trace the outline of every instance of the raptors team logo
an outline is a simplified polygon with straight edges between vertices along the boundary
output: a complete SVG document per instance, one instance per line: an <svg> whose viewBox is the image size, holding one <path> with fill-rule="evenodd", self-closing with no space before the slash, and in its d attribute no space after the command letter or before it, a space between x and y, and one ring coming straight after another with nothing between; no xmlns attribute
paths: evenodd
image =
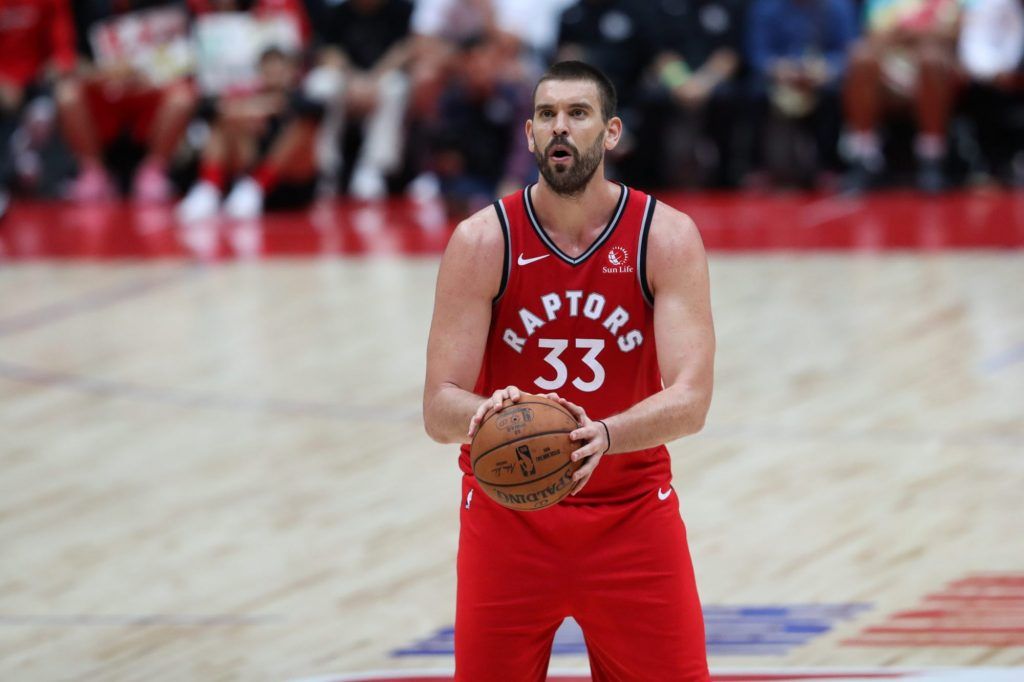
<svg viewBox="0 0 1024 682"><path fill-rule="evenodd" d="M635 272L634 268L628 264L629 260L629 252L624 248L620 246L612 246L607 253L607 260L610 265L602 268L602 272L607 273L631 273Z"/></svg>

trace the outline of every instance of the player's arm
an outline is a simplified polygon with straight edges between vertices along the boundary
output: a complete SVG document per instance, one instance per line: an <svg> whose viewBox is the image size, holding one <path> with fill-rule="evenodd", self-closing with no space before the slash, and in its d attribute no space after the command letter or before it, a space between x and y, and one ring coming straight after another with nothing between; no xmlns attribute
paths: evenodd
<svg viewBox="0 0 1024 682"><path fill-rule="evenodd" d="M712 395L715 340L710 304L708 266L700 235L691 218L658 202L648 237L647 261L648 278L654 297L654 329L659 365L664 385L662 390L623 412L603 420L607 433L600 423L593 422L573 405L582 426L573 433L574 439L589 441L574 454L581 458L596 455L577 472L583 485L605 451L609 454L628 452L653 447L699 431L703 426Z"/></svg>
<svg viewBox="0 0 1024 682"><path fill-rule="evenodd" d="M611 439L610 453L627 452L656 446L700 431L703 427L712 396L715 340L710 301L708 264L701 237L694 223L688 216L659 202L656 206L648 239L647 268L649 281L654 297L654 330L659 366L665 388L626 411L605 420Z"/></svg>
<svg viewBox="0 0 1024 682"><path fill-rule="evenodd" d="M442 260L437 280L433 314L428 343L423 408L424 425L429 437L443 443L469 442L467 429L485 399L473 392L482 361L492 313L492 301L499 291L504 263L504 240L494 207L487 207L459 224L448 244Z"/></svg>

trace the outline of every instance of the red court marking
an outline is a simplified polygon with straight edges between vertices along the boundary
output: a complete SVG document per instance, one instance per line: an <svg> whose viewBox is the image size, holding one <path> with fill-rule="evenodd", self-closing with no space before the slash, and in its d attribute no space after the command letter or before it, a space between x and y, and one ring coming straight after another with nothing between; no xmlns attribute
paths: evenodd
<svg viewBox="0 0 1024 682"><path fill-rule="evenodd" d="M941 594L929 595L925 597L926 601L970 602L997 602L1001 603L1012 602L1017 602L1024 605L1024 595L985 595L981 594L971 595Z"/></svg>
<svg viewBox="0 0 1024 682"><path fill-rule="evenodd" d="M841 643L848 646L885 647L961 647L966 646L1003 648L1024 646L1024 596L1020 590L1024 577L1020 574L971 576L949 583L941 592L924 595L917 609L899 611L889 615L886 621L879 625L865 627L858 635ZM932 608L937 604L941 604L941 608Z"/></svg>
<svg viewBox="0 0 1024 682"><path fill-rule="evenodd" d="M842 644L846 646L859 646L893 648L897 649L906 648L927 648L931 649L946 648L962 648L966 646L985 648L1003 648L1024 646L1024 637L1010 637L988 638L975 636L968 638L944 639L934 636L912 639L851 639L843 640Z"/></svg>
<svg viewBox="0 0 1024 682"><path fill-rule="evenodd" d="M990 617L1014 617L1023 618L1020 622L1024 622L1024 609L1010 608L996 609L972 609L966 617L963 612L955 610L927 610L905 611L892 614L891 618L896 619L938 619L950 617L962 618L969 617L981 618Z"/></svg>
<svg viewBox="0 0 1024 682"><path fill-rule="evenodd" d="M908 677L909 673L808 673L750 673L712 674L711 678L712 682L798 682L802 680L891 680ZM427 675L418 677L378 677L338 678L338 682L349 680L363 682L452 682L452 675ZM548 678L548 682L591 682L590 675L553 675Z"/></svg>
<svg viewBox="0 0 1024 682"><path fill-rule="evenodd" d="M1024 576L993 576L989 577L981 576L970 578L955 581L949 585L954 588L972 586L989 588L993 587L1014 586L1024 588Z"/></svg>
<svg viewBox="0 0 1024 682"><path fill-rule="evenodd" d="M261 221L242 223L221 220L184 227L178 225L171 207L135 207L126 202L81 207L63 203L16 202L0 225L0 260L51 258L76 259L173 258L190 257L205 261L274 257L316 256L431 255L442 253L453 226L438 205L421 206L398 198L374 206L345 200L317 205L308 211L267 214ZM656 193L659 199L686 212L695 220L709 250L737 251L792 250L842 250L873 251L903 249L931 251L966 248L1024 248L1024 192L956 193L932 199L912 192L892 192L853 199L796 194L777 195Z"/></svg>

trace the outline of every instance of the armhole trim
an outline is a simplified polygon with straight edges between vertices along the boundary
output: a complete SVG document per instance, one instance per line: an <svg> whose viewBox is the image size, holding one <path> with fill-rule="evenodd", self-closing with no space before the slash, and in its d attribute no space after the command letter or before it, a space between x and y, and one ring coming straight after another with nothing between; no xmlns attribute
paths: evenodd
<svg viewBox="0 0 1024 682"><path fill-rule="evenodd" d="M639 283L643 297L649 306L654 307L654 295L649 283L647 264L647 254L648 238L655 208L657 202L652 196L648 195L639 237L637 262L638 266L637 270Z"/></svg>
<svg viewBox="0 0 1024 682"><path fill-rule="evenodd" d="M502 231L504 248L502 272L501 280L498 292L492 299L492 305L497 303L501 299L505 292L510 278L511 260L511 238L507 215L502 201L500 199L494 202L494 206L497 214Z"/></svg>

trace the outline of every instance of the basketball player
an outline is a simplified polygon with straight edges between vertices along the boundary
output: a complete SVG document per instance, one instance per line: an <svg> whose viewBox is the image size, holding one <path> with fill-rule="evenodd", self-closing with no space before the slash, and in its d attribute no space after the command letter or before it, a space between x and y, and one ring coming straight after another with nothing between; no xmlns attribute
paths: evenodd
<svg viewBox="0 0 1024 682"><path fill-rule="evenodd" d="M664 443L701 430L712 393L714 343L706 258L698 231L689 218L642 193L604 179L604 153L617 145L622 131L612 85L600 71L577 61L552 65L535 88L533 117L525 123L526 140L540 167L540 181L461 222L453 235L441 263L428 350L424 408L426 432L438 442L463 443L460 460L463 477L455 637L456 679L462 682L531 682L545 679L554 634L564 618L572 615L584 631L594 681L702 681L708 679L703 622L683 525L671 481L669 456ZM524 392L553 395L574 412L580 425L570 436L584 443L573 456L585 462L575 475L574 492L559 504L537 512L510 511L477 492L468 457L468 442L487 415L521 399Z"/></svg>

